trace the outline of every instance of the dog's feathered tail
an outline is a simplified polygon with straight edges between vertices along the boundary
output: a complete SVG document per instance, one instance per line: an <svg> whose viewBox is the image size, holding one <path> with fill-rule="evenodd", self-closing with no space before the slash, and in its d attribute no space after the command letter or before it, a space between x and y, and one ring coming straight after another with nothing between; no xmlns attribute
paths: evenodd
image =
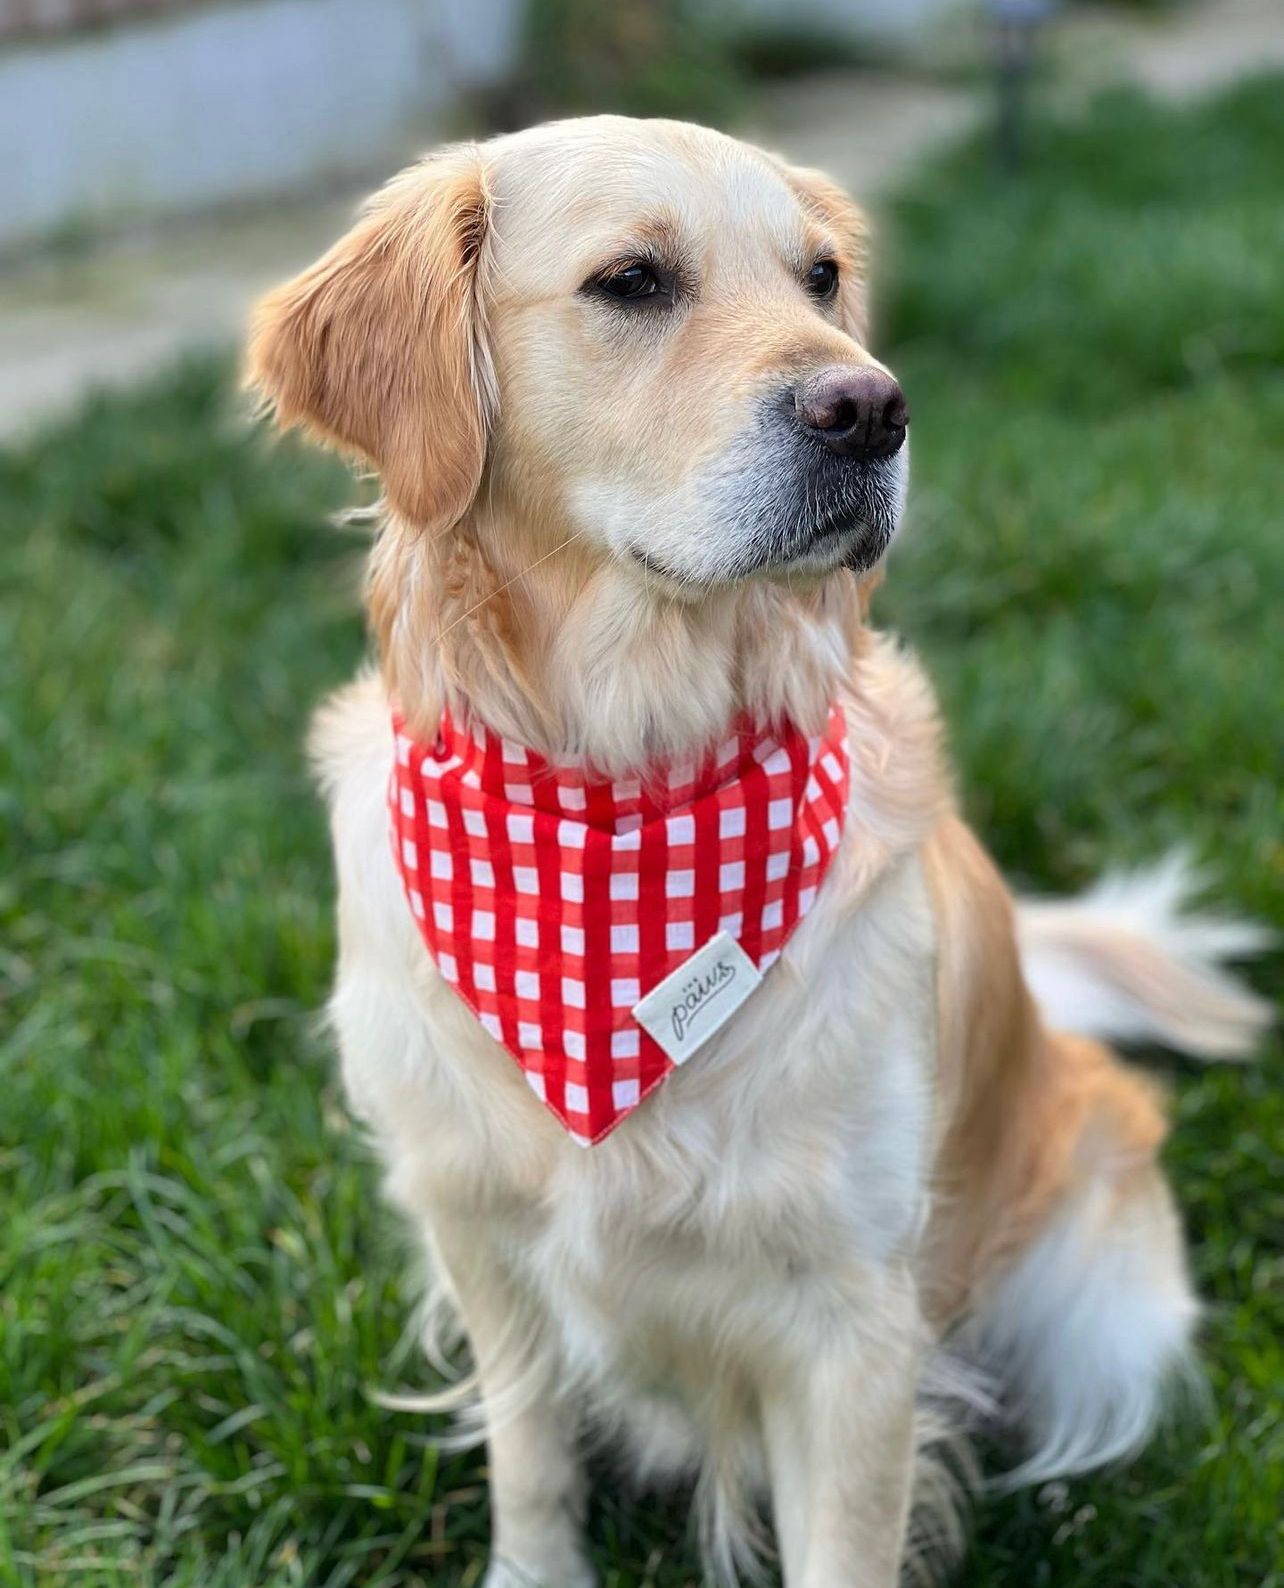
<svg viewBox="0 0 1284 1588"><path fill-rule="evenodd" d="M1019 901L1017 927L1024 975L1050 1027L1122 1043L1151 1041L1204 1060L1249 1056L1273 1017L1270 1005L1226 973L1223 962L1260 952L1271 943L1271 934L1252 922L1189 908L1203 881L1184 853L1175 853L1147 869L1110 874L1080 897L1064 901Z"/></svg>
<svg viewBox="0 0 1284 1588"><path fill-rule="evenodd" d="M1007 1487L1075 1473L1132 1455L1146 1439L1176 1386L1196 1381L1188 1347L1200 1311L1187 1274L1179 1217L1168 1186L1154 1164L1103 1161L1094 1168L1085 1160L1055 1215L983 1299L965 1330L970 1358L993 1379L1007 1421L1022 1432L1027 1456L1002 1482ZM1247 1057L1270 1022L1270 1005L1228 975L1222 962L1262 950L1270 936L1248 922L1189 909L1201 878L1184 856L1174 854L1149 870L1111 875L1077 900L1019 903L1017 929L1025 975L1050 1027L1098 1040L1157 1042L1202 1059Z"/></svg>

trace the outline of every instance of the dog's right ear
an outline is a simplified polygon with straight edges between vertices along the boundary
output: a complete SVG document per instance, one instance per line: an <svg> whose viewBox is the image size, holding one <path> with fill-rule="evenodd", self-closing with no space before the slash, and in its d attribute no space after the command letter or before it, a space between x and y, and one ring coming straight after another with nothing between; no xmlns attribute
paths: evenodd
<svg viewBox="0 0 1284 1588"><path fill-rule="evenodd" d="M253 315L246 382L266 399L281 427L302 426L321 441L372 463L381 474L388 503L412 524L446 527L465 514L479 487L496 403L478 282L490 208L484 166L476 147L459 145L401 173L373 198L357 225L311 268L262 299Z"/></svg>

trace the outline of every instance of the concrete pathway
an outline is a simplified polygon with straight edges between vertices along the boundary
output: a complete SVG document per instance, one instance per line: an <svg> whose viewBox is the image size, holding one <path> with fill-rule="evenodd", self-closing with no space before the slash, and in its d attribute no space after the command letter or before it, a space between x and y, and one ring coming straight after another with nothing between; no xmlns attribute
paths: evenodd
<svg viewBox="0 0 1284 1588"><path fill-rule="evenodd" d="M261 290L318 255L342 231L360 195L300 200L278 208L169 224L149 232L115 238L81 252L49 253L0 272L0 439L19 439L26 431L73 408L91 389L128 385L195 349L224 347L242 337L249 305Z"/></svg>
<svg viewBox="0 0 1284 1588"><path fill-rule="evenodd" d="M763 96L740 133L800 164L824 169L863 202L870 202L892 189L934 150L967 132L983 111L985 100L974 87L907 76L841 73L777 85Z"/></svg>
<svg viewBox="0 0 1284 1588"><path fill-rule="evenodd" d="M1072 77L1088 86L1115 78L1127 79L1161 98L1182 99L1206 95L1254 73L1284 69L1284 4L1279 0L1207 0L1148 15L1124 8L1088 7L1078 11L1067 33L1063 54L1070 58Z"/></svg>
<svg viewBox="0 0 1284 1588"><path fill-rule="evenodd" d="M248 306L259 291L313 259L342 229L361 195L349 192L162 227L74 252L48 253L0 271L0 439L12 439L70 409L91 389L130 384L193 348L234 345L242 335ZM963 132L988 106L983 88L907 76L847 74L782 85L763 96L745 132L797 160L826 168L864 200L877 198L934 149ZM1055 47L1069 91L1077 94L1114 79L1132 80L1161 95L1185 97L1211 90L1249 72L1284 65L1284 5L1280 0L1207 0L1150 20L1115 10L1077 10L1060 24Z"/></svg>

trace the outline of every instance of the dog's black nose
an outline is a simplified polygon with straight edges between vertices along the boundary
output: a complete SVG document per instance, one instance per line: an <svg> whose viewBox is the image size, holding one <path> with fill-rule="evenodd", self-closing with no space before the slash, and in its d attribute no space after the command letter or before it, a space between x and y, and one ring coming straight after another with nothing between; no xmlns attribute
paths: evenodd
<svg viewBox="0 0 1284 1588"><path fill-rule="evenodd" d="M868 365L839 365L822 370L802 382L794 391L795 412L800 423L817 434L829 450L841 456L872 458L890 456L899 450L905 439L909 413L902 389L894 378L884 371Z"/></svg>

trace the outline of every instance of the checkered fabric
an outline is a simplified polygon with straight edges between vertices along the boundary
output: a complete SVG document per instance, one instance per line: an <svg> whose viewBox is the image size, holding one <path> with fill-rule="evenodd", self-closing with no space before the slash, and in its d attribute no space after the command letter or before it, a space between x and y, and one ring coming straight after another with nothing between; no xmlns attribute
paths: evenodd
<svg viewBox="0 0 1284 1588"><path fill-rule="evenodd" d="M699 764L672 765L643 779L607 780L552 763L474 723L460 727L446 715L435 744L414 742L394 715L396 754L389 790L393 850L414 918L440 972L485 1028L519 1063L532 1090L583 1146L600 1141L665 1078L673 1064L632 1013L638 1001L719 931L728 932L765 973L811 904L840 839L849 779L844 716L834 705L824 735L810 738L793 729L767 732L743 725Z"/></svg>

